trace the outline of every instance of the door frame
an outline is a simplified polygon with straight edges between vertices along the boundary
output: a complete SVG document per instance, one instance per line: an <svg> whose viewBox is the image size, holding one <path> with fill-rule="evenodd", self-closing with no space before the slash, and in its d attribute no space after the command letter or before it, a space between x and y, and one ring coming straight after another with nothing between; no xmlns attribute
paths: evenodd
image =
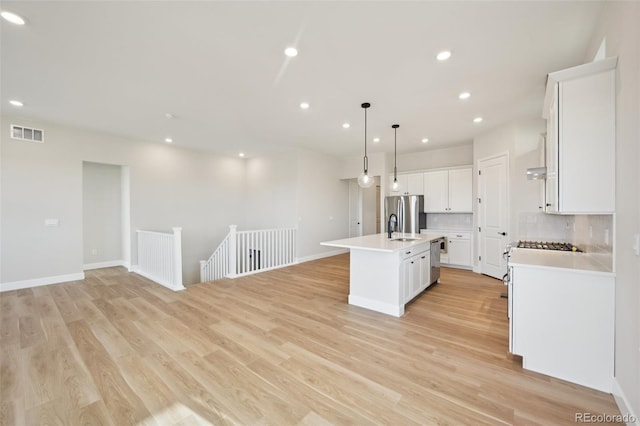
<svg viewBox="0 0 640 426"><path fill-rule="evenodd" d="M349 229L348 233L350 238L357 236L352 234L352 223L354 219L354 213L352 208L355 204L357 212L355 212L356 220L358 220L358 236L363 236L363 192L357 182L357 179L349 179L349 215L348 213L349 221ZM355 195L355 200L351 198Z"/></svg>
<svg viewBox="0 0 640 426"><path fill-rule="evenodd" d="M510 216L510 166L510 160L509 151L503 151L503 152L477 159L474 168L474 179L476 179L474 201L474 251L475 255L473 259L473 271L477 273L483 273L479 259L484 254L481 250L480 232L478 230L482 219L478 201L480 192L480 181L479 177L480 165L483 162L504 157L506 161L505 179L506 183L506 206L505 217L508 236L512 235Z"/></svg>

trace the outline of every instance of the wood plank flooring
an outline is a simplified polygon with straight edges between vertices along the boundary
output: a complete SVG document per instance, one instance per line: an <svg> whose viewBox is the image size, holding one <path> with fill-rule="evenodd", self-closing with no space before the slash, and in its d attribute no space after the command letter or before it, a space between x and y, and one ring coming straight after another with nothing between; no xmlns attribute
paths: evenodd
<svg viewBox="0 0 640 426"><path fill-rule="evenodd" d="M0 425L178 425L209 424L338 425L353 424L426 425L565 425L575 424L575 413L619 414L612 396L521 369L521 360L508 354L507 301L499 296L504 289L500 281L465 271L443 268L441 284L433 286L408 306L404 317L396 318L348 305L349 257L341 255L243 278L189 286L186 291L175 293L118 267L86 272L86 280L15 291L0 293Z"/></svg>

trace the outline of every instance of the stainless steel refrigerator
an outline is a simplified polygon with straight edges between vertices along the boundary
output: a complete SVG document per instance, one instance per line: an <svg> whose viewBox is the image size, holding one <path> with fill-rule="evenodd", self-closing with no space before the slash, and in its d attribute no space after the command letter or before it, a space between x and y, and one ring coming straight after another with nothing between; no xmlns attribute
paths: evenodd
<svg viewBox="0 0 640 426"><path fill-rule="evenodd" d="M423 214L424 208L424 197L421 195L407 195L405 196L387 196L385 199L385 230L388 223L389 217L392 213L396 214L398 221L396 232L411 233L420 233L420 219Z"/></svg>

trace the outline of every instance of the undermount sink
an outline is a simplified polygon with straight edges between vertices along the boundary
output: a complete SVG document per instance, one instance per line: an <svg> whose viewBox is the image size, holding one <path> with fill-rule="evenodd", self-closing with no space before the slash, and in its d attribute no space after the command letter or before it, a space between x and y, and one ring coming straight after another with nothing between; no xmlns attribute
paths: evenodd
<svg viewBox="0 0 640 426"><path fill-rule="evenodd" d="M389 241L399 241L403 242L412 241L418 240L418 238L408 238L405 237L401 238L394 238Z"/></svg>

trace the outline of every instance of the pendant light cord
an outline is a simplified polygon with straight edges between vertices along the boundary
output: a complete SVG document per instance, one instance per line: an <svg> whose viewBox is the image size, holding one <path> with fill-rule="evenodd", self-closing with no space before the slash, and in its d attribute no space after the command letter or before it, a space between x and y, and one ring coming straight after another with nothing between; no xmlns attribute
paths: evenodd
<svg viewBox="0 0 640 426"><path fill-rule="evenodd" d="M364 109L365 113L365 118L364 122L365 126L364 137L364 157L363 162L364 174L367 175L368 173L368 167L367 146L367 110L370 106L370 103L364 103L360 106Z"/></svg>
<svg viewBox="0 0 640 426"><path fill-rule="evenodd" d="M364 171L366 175L368 172L368 167L367 146L367 107L365 107L365 120L364 145Z"/></svg>
<svg viewBox="0 0 640 426"><path fill-rule="evenodd" d="M394 130L394 182L397 182L397 128L399 127L398 123L391 126Z"/></svg>

